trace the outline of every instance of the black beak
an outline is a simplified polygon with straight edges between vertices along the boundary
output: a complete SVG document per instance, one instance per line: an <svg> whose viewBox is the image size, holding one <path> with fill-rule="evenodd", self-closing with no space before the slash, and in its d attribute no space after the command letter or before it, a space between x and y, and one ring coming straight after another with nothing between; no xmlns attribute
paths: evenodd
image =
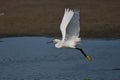
<svg viewBox="0 0 120 80"><path fill-rule="evenodd" d="M52 40L48 42L47 43L47 44L52 43L53 43L53 40Z"/></svg>

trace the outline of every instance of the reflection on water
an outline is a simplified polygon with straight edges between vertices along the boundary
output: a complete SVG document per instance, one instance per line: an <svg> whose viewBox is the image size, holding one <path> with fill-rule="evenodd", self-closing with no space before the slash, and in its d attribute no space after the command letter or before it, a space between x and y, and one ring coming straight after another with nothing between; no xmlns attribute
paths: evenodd
<svg viewBox="0 0 120 80"><path fill-rule="evenodd" d="M120 62L119 64L120 58L119 59L120 53L120 41L119 39L115 40L102 40L88 39L84 39L81 41L81 45L78 46L81 47L82 47L87 54L92 56L93 57L93 61L89 62L84 58L84 56L79 53L79 51L72 49L67 48L57 49L54 46L54 44L47 44L45 43L49 41L53 39L52 38L40 37L17 37L13 38L1 38L0 41L0 80L43 80L41 79L48 80L119 80L120 76L119 72L120 66Z"/></svg>

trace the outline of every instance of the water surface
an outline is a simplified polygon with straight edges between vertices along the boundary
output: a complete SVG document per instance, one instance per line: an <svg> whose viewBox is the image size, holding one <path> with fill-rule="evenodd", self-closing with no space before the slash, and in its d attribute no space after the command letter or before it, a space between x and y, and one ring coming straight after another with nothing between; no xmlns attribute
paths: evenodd
<svg viewBox="0 0 120 80"><path fill-rule="evenodd" d="M119 80L120 78L120 61L120 41L119 39L115 40L111 40L87 39L82 39L81 44L78 46L82 48L87 54L92 56L93 60L90 62L86 60L82 54L78 51L74 49L64 48L60 49L56 49L54 46L54 44L48 44L45 42L49 42L47 41L52 40L52 38L40 37L15 37L11 38L1 38L0 41L0 80Z"/></svg>

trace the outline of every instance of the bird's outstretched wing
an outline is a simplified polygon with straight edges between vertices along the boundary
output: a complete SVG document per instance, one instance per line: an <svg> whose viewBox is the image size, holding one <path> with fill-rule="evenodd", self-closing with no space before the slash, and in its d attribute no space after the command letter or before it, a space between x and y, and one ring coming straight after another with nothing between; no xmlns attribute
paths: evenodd
<svg viewBox="0 0 120 80"><path fill-rule="evenodd" d="M65 9L65 11L63 19L60 27L62 35L62 40L67 40L73 38L78 38L79 40L78 35L79 37L80 28L79 15L79 11L78 10L74 10L73 12L73 10Z"/></svg>
<svg viewBox="0 0 120 80"><path fill-rule="evenodd" d="M65 9L64 15L61 23L60 28L62 35L62 40L65 40L66 34L66 29L72 18L74 14L75 13L71 10L67 9Z"/></svg>
<svg viewBox="0 0 120 80"><path fill-rule="evenodd" d="M79 22L80 18L79 15L80 11L78 10L74 10L74 12L73 10L74 14L68 25L66 29L66 35L65 39L68 40L73 39L71 40L78 41L80 40L79 36L80 32L80 20Z"/></svg>

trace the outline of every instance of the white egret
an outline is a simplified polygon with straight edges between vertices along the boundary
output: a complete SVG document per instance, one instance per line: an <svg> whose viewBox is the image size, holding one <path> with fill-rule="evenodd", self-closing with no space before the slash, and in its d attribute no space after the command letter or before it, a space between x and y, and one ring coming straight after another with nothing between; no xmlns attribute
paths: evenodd
<svg viewBox="0 0 120 80"><path fill-rule="evenodd" d="M78 45L80 40L82 39L80 38L79 37L80 29L80 25L79 18L80 20L79 15L79 10L77 10L65 9L64 15L61 23L60 28L62 35L62 40L56 39L55 39L49 42L53 42L56 43L55 46L57 48L67 47L76 49L81 51L83 55L84 55L86 59L90 61L91 59L91 57L85 54L85 52L80 48L75 47Z"/></svg>

